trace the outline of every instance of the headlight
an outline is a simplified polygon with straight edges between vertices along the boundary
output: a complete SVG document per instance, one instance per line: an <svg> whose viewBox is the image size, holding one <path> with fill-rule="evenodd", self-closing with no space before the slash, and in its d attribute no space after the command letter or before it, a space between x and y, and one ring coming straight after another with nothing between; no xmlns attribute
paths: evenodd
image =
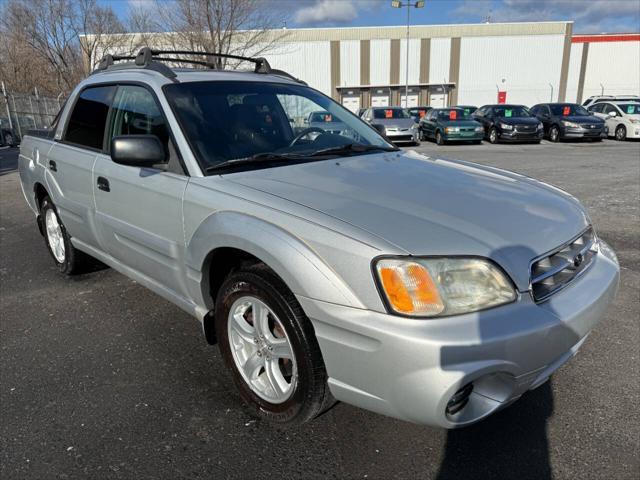
<svg viewBox="0 0 640 480"><path fill-rule="evenodd" d="M544 127L542 123L539 123L537 127L537 130L543 130Z"/></svg>
<svg viewBox="0 0 640 480"><path fill-rule="evenodd" d="M513 126L508 124L502 123L500 123L499 126L504 130L513 130Z"/></svg>
<svg viewBox="0 0 640 480"><path fill-rule="evenodd" d="M419 127L417 123L414 123L411 127L411 129L417 130Z"/></svg>
<svg viewBox="0 0 640 480"><path fill-rule="evenodd" d="M566 127L575 128L580 128L580 125L576 123L570 121L562 120L562 124Z"/></svg>
<svg viewBox="0 0 640 480"><path fill-rule="evenodd" d="M377 262L376 269L382 293L391 309L400 314L418 317L427 317L462 314L485 309L514 301L516 297L516 293L510 281L500 269L488 260L476 258L437 258L427 259L408 258L404 259L382 259Z"/></svg>
<svg viewBox="0 0 640 480"><path fill-rule="evenodd" d="M629 119L630 122L634 124L640 124L640 120L634 119Z"/></svg>
<svg viewBox="0 0 640 480"><path fill-rule="evenodd" d="M455 133L459 132L459 127L445 127L445 132L448 133Z"/></svg>
<svg viewBox="0 0 640 480"><path fill-rule="evenodd" d="M481 126L477 126L479 127L475 127L475 131L478 132L483 132L484 130L485 129Z"/></svg>

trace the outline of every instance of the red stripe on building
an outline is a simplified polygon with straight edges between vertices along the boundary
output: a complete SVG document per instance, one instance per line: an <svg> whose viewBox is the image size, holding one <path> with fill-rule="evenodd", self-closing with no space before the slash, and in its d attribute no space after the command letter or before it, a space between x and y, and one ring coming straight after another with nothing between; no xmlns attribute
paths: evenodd
<svg viewBox="0 0 640 480"><path fill-rule="evenodd" d="M572 38L572 43L586 43L609 42L634 41L640 41L640 34L618 34L616 35L574 35Z"/></svg>

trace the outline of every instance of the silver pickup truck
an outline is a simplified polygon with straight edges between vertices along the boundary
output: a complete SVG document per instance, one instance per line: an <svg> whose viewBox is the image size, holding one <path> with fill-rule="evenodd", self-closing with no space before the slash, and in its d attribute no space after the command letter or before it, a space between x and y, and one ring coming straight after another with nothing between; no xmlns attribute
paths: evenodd
<svg viewBox="0 0 640 480"><path fill-rule="evenodd" d="M162 60L177 54L143 49L133 61L107 56L94 73L76 87L50 133L25 135L21 146L19 169L23 191L55 263L63 274L78 272L89 254L181 307L202 322L206 340L217 344L243 398L259 417L282 423L301 423L319 415L337 400L408 421L451 428L472 424L499 410L542 383L577 352L615 295L620 271L615 254L596 233L583 206L572 196L554 187L520 175L462 161L443 160L397 149L375 130L333 100L260 59L243 59L255 63L255 70L175 69ZM303 125L313 111L323 111L346 126L338 133ZM201 63L211 68L208 55Z"/></svg>

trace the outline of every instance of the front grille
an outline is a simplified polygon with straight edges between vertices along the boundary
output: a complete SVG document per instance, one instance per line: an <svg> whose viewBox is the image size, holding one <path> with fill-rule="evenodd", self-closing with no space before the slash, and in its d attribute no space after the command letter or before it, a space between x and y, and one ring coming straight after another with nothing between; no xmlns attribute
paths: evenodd
<svg viewBox="0 0 640 480"><path fill-rule="evenodd" d="M533 261L530 268L530 282L533 299L537 302L543 301L564 287L588 268L597 252L594 230L590 227L568 243L543 257Z"/></svg>
<svg viewBox="0 0 640 480"><path fill-rule="evenodd" d="M537 126L535 125L529 126L531 125L516 125L516 131L519 132L527 133L530 132L535 132L537 128Z"/></svg>

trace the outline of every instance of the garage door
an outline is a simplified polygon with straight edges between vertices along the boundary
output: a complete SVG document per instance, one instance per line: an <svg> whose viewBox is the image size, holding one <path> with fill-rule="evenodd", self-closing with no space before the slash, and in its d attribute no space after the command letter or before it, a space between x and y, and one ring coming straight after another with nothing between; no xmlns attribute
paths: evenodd
<svg viewBox="0 0 640 480"><path fill-rule="evenodd" d="M387 95L372 95L371 100L371 105L374 107L380 107L389 106L389 96Z"/></svg>
<svg viewBox="0 0 640 480"><path fill-rule="evenodd" d="M405 99L407 98L403 93L401 96L401 105L406 108L415 107L419 106L418 105L418 95L416 94L409 94L408 97L408 104L405 103Z"/></svg>
<svg viewBox="0 0 640 480"><path fill-rule="evenodd" d="M359 95L345 95L342 99L342 105L346 108L356 114L360 106L360 99Z"/></svg>

